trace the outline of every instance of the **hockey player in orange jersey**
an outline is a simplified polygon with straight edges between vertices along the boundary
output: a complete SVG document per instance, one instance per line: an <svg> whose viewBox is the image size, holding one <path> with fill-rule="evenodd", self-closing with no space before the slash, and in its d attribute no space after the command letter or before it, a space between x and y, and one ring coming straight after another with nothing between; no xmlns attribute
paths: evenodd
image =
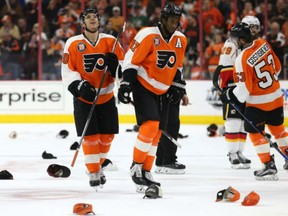
<svg viewBox="0 0 288 216"><path fill-rule="evenodd" d="M288 155L288 135L283 124L284 119L283 108L283 98L280 87L278 76L281 70L281 63L266 40L262 39L258 39L253 41L250 28L246 23L240 23L232 28L230 37L234 42L242 51L235 61L233 77L236 84L236 88L229 88L220 95L221 101L232 102L246 102L246 110L245 115L257 128L265 134L265 124L274 137L279 147L284 154ZM259 133L254 128L249 122L245 122L244 126L252 142L261 161L264 165L263 168L254 172L256 180L278 180L277 169L274 160L274 156L270 154L270 146L267 140ZM285 160L284 169L288 171L288 161Z"/></svg>
<svg viewBox="0 0 288 216"><path fill-rule="evenodd" d="M185 83L182 79L182 63L184 56L187 43L186 37L179 31L177 31L181 14L180 9L174 5L168 3L161 12L160 22L158 26L144 28L139 31L131 43L128 51L125 55L123 66L123 80L118 91L119 100L124 103L131 103L130 93L132 92L138 126L140 126L138 135L134 146L133 161L130 170L130 174L138 192L143 192L148 185L155 184L160 186L160 183L154 181L150 172L153 165L158 144L161 133L161 129L165 128L163 120L168 102L177 103L183 96L185 92Z"/></svg>
<svg viewBox="0 0 288 216"><path fill-rule="evenodd" d="M246 169L250 168L251 160L247 158L243 155L247 134L244 128L244 120L242 116L236 111L234 107L229 104L224 102L223 105L223 118L225 121L225 140L227 144L228 154L229 160L231 164L231 168L236 169ZM241 52L231 40L229 37L225 42L220 56L219 65L215 71L213 77L213 84L218 86L218 78L220 87L223 91L227 89L235 86L233 78L233 69L235 60L238 55ZM252 35L253 41L259 37L260 27L260 23L257 17L253 16L245 16L241 21L249 25ZM245 111L245 103L236 104L243 114Z"/></svg>
<svg viewBox="0 0 288 216"><path fill-rule="evenodd" d="M87 8L80 15L80 21L84 30L83 34L72 37L68 39L65 45L62 63L62 78L64 83L67 87L74 97L74 118L78 137L81 136L92 104L97 93L98 99L93 114L82 143L83 150L85 157L85 164L89 173L90 178L89 182L90 186L96 188L105 184L106 179L101 167L108 153L115 134L117 134L119 128L118 117L118 113L113 92L115 77L120 68L118 59L123 61L124 53L119 43L116 44L114 54L112 50L117 38L107 34L99 33L99 18L97 9L93 8ZM106 66L108 67L108 71L103 82L100 93L100 85Z"/></svg>

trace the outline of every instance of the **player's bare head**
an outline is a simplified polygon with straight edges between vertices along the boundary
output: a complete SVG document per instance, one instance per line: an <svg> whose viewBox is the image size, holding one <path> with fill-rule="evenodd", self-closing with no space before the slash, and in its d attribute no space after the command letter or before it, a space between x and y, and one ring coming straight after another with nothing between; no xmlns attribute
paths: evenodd
<svg viewBox="0 0 288 216"><path fill-rule="evenodd" d="M79 17L80 22L82 26L82 28L89 32L94 33L98 31L99 27L99 17L98 12L96 8L86 8L81 13ZM87 28L89 27L86 25L90 25L91 23L91 27ZM97 25L96 26L96 27L93 26Z"/></svg>
<svg viewBox="0 0 288 216"><path fill-rule="evenodd" d="M175 32L179 25L181 14L181 10L176 6L172 4L167 4L162 10L161 12L160 21L161 24L168 35L171 35Z"/></svg>
<svg viewBox="0 0 288 216"><path fill-rule="evenodd" d="M249 25L250 27L253 39L256 39L257 38L260 31L260 22L258 18L257 17L248 15L249 16L245 16L241 21L243 23L245 23Z"/></svg>
<svg viewBox="0 0 288 216"><path fill-rule="evenodd" d="M245 23L242 22L232 27L230 33L230 37L232 41L238 48L242 49L245 45L250 44L253 40L251 30L249 25Z"/></svg>

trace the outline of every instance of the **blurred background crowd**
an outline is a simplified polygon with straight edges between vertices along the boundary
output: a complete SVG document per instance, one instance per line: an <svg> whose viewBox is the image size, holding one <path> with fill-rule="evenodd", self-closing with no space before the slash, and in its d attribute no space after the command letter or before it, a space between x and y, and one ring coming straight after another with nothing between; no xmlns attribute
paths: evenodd
<svg viewBox="0 0 288 216"><path fill-rule="evenodd" d="M157 25L161 13L161 9L167 1L154 0L28 0L0 0L0 44L1 48L0 55L0 80L60 80L61 58L65 42L69 37L81 33L81 28L79 22L79 16L84 7L97 7L100 17L100 31L117 36L125 20L127 23L126 30L121 36L120 41L124 49L128 49L129 44L138 31L143 27ZM288 0L176 0L171 2L180 7L183 13L179 29L187 36L188 42L184 64L184 73L185 79L207 80L212 79L213 73L217 66L222 47L229 34L229 29L247 15L255 15L261 23L261 36L269 42L282 63L283 68L280 79L288 79Z"/></svg>

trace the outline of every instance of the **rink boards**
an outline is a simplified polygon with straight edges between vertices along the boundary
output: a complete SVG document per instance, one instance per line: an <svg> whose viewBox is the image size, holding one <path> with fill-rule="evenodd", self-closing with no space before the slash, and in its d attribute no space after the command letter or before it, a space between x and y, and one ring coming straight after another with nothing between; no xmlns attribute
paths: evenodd
<svg viewBox="0 0 288 216"><path fill-rule="evenodd" d="M0 87L0 123L70 123L74 121L72 113L73 113L73 108L72 95L66 89L61 81L2 81ZM217 92L212 89L212 81L187 81L187 92L191 104L185 107L181 106L181 123L186 124L208 124L212 123L223 124L221 106L218 99ZM120 123L135 123L134 109L132 105L121 104L117 102ZM287 116L288 116L288 81L281 81L281 88L285 103L284 109L285 115L285 125L288 126ZM115 96L117 93L117 89L115 86Z"/></svg>

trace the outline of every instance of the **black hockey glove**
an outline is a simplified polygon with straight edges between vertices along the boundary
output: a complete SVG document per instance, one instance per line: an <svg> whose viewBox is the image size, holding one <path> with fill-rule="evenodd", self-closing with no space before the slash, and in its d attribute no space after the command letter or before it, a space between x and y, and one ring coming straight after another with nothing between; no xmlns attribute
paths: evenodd
<svg viewBox="0 0 288 216"><path fill-rule="evenodd" d="M88 81L84 80L77 80L73 82L68 86L68 90L76 97L80 97L80 96L84 99L90 102L93 102L95 98L96 94L96 90L95 89Z"/></svg>
<svg viewBox="0 0 288 216"><path fill-rule="evenodd" d="M110 73L111 76L115 78L116 76L116 71L119 63L117 55L111 52L110 52L106 54L104 58L105 59L105 63L108 67L108 69Z"/></svg>
<svg viewBox="0 0 288 216"><path fill-rule="evenodd" d="M186 84L187 83L183 80L179 80L177 81L173 81L172 84L168 90L166 94L167 100L168 98L169 103L176 104L180 101L186 92L185 88Z"/></svg>
<svg viewBox="0 0 288 216"><path fill-rule="evenodd" d="M231 87L233 88L229 88L221 92L220 96L220 100L224 103L231 103L229 102L236 103L240 103L236 97L233 93L233 89L236 87Z"/></svg>
<svg viewBox="0 0 288 216"><path fill-rule="evenodd" d="M132 87L131 83L123 80L120 84L120 88L118 90L118 97L119 101L125 104L127 104L131 102L131 99L130 94L132 91Z"/></svg>

